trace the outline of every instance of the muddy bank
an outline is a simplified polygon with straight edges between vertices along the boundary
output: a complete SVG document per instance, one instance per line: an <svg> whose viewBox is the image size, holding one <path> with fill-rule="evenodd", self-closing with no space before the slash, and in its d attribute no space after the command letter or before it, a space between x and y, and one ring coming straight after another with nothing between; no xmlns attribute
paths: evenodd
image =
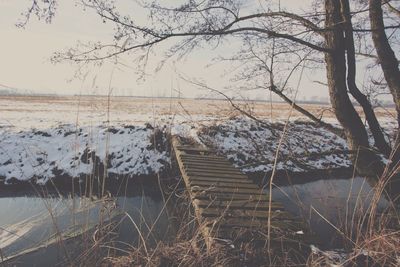
<svg viewBox="0 0 400 267"><path fill-rule="evenodd" d="M277 170L275 174L273 183L277 186L286 186L304 184L315 181L320 180L328 180L335 179L339 178L350 179L356 174L353 167L343 167L341 168L337 168L319 169L299 172L283 170ZM272 175L272 170L267 172L261 172L247 173L248 176L261 187L267 185Z"/></svg>
<svg viewBox="0 0 400 267"><path fill-rule="evenodd" d="M45 197L50 196L61 196L66 197L72 194L80 196L97 197L101 197L102 194L116 196L136 196L144 186L149 190L159 191L159 179L163 180L163 183L172 181L176 179L174 176L171 176L171 171L165 171L159 174L135 176L123 175L113 175L106 178L104 182L104 193L103 190L103 178L101 177L90 176L72 177L66 175L55 178L43 185L35 183L34 181L15 181L14 183L8 184L0 183L0 197L31 196L41 196Z"/></svg>

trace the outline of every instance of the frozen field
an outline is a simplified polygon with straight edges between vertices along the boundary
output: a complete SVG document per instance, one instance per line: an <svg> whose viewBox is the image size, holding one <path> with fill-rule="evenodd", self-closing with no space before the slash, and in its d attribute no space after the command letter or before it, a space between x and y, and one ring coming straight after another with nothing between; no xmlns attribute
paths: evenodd
<svg viewBox="0 0 400 267"><path fill-rule="evenodd" d="M104 96L64 96L0 96L0 126L9 130L18 130L34 128L39 129L44 129L66 124L72 124L84 126L105 124L109 120L111 124L140 124L147 122L164 124L185 123L199 123L226 119L238 114L226 100L206 100L155 98L113 97L109 99ZM269 120L286 120L289 114L290 106L284 103L255 102L251 101L245 102L236 102L242 108L261 118ZM334 115L328 105L303 104L302 106L318 117L322 117L328 121L335 122ZM376 115L388 122L394 120L394 110L379 108ZM294 119L305 118L295 110L290 118Z"/></svg>
<svg viewBox="0 0 400 267"><path fill-rule="evenodd" d="M111 174L137 176L157 173L168 165L170 160L165 136L170 133L192 138L220 151L245 172L270 171L283 130L282 124L288 117L290 107L286 104L254 102L239 102L243 109L266 122L262 125L242 116L225 101L217 100L162 99L121 97L41 97L21 96L19 97L0 97L0 177L7 183L17 180L29 180L33 178L39 183L44 183L51 179L61 175L76 176L92 173L97 164L102 163ZM279 155L278 169L297 171L351 166L347 156L329 153L335 150L346 150L346 141L324 130L314 127L301 115L294 112ZM306 105L305 107L317 115L323 114L326 121L336 123L328 106ZM380 109L378 113L387 128L392 128L395 122L391 117L390 110ZM315 155L312 160L309 155Z"/></svg>

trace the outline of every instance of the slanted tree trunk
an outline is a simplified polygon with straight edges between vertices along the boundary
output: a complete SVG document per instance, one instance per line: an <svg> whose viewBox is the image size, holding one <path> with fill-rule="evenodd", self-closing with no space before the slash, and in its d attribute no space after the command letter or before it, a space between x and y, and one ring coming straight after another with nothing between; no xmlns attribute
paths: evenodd
<svg viewBox="0 0 400 267"><path fill-rule="evenodd" d="M386 82L392 95L396 108L398 125L400 129L400 72L398 64L399 64L394 52L389 43L384 27L382 6L381 0L369 0L369 14L372 32L372 38ZM392 160L391 169L397 169L400 159L400 141L399 128L397 131L396 139L391 156Z"/></svg>
<svg viewBox="0 0 400 267"><path fill-rule="evenodd" d="M357 150L360 152L352 158L359 173L365 175L375 175L377 171L382 171L381 165L377 157L369 148L368 135L360 117L351 102L347 92L346 76L345 40L341 12L341 6L339 1L335 0L325 0L325 6L326 18L325 22L327 30L325 34L325 40L326 46L331 51L325 53L326 68L328 85L331 104L337 118L344 130L348 145L350 150Z"/></svg>
<svg viewBox="0 0 400 267"><path fill-rule="evenodd" d="M375 146L380 152L386 156L389 156L391 149L389 144L385 139L382 129L378 121L373 108L367 96L362 93L359 89L356 84L356 64L354 43L353 30L350 13L349 0L340 0L341 4L343 18L345 31L345 38L347 61L347 85L350 93L357 101L362 107L371 132L373 136L375 142Z"/></svg>
<svg viewBox="0 0 400 267"><path fill-rule="evenodd" d="M271 85L270 90L280 97L286 102L290 105L296 110L308 118L312 121L317 125L339 136L343 138L345 138L343 131L339 128L336 127L331 124L325 122L318 118L310 112L298 105L292 100L288 97L280 90L276 87Z"/></svg>

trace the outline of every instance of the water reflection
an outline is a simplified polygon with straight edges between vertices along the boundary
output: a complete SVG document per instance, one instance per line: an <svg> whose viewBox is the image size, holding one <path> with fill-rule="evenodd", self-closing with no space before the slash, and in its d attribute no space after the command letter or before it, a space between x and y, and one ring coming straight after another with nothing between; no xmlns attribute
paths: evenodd
<svg viewBox="0 0 400 267"><path fill-rule="evenodd" d="M92 198L82 197L61 197L49 196L44 198L32 196L0 197L0 247L2 257L7 258L22 252L29 252L6 263L19 266L51 266L68 264L71 259L78 259L86 256L84 252L90 249L96 234L94 226L101 224L105 226L104 231L107 235L107 246L116 247L123 251L141 244L140 236L146 239L146 245L154 244L160 240L166 240L174 236L173 224L167 214L167 207L164 202L157 185L142 186L134 184L129 187L124 187L129 194L117 194L108 201L100 201ZM284 204L286 210L309 221L312 229L321 242L318 246L323 249L343 246L338 232L348 233L351 229L343 222L350 221L356 221L359 215L365 215L373 198L373 189L365 178L359 177L351 179L319 179L315 176L312 182L293 185L281 185L273 188L273 199ZM379 199L378 209L384 209L389 203L384 199ZM49 247L49 241L59 241L61 234L64 241L52 243Z"/></svg>
<svg viewBox="0 0 400 267"><path fill-rule="evenodd" d="M107 246L117 247L123 251L126 247L139 245L139 231L142 236L147 237L148 245L157 241L167 239L171 234L170 227L164 203L159 195L154 195L154 189L143 188L137 196L119 196L103 201L85 197L48 197L44 198L31 196L9 197L0 198L0 244L1 254L4 259L23 253L25 255L12 261L12 265L25 266L51 266L63 262L68 262L70 257L75 258L81 256L83 251L91 246L95 237L98 233L94 231L96 225L100 224L104 226ZM59 242L61 237L65 241Z"/></svg>
<svg viewBox="0 0 400 267"><path fill-rule="evenodd" d="M273 190L273 200L282 202L287 211L302 217L309 221L311 228L319 239L322 247L329 248L341 246L344 244L339 241L340 232L349 234L351 230L350 225L358 222L360 217L364 216L370 206L375 193L365 177L357 177L349 179L336 179L320 180L298 185L291 185L275 187ZM378 203L378 210L382 210L390 204L382 197Z"/></svg>

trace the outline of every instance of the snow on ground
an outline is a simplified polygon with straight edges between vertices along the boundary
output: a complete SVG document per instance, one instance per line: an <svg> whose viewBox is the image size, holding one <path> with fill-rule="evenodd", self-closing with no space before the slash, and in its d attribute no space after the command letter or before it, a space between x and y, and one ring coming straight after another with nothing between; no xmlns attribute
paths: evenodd
<svg viewBox="0 0 400 267"><path fill-rule="evenodd" d="M2 131L0 139L0 176L4 177L6 182L13 178L19 180L28 180L35 176L38 183L44 183L60 174L66 174L72 177L77 177L82 174L90 174L93 170L93 165L97 157L100 162L107 164L108 173L115 174L144 175L159 172L170 160L167 151L160 151L155 148L151 141L154 130L151 125L143 126L132 126L106 127L102 126L77 128L73 125L62 125L46 130L29 130L17 132L9 131Z"/></svg>
<svg viewBox="0 0 400 267"><path fill-rule="evenodd" d="M135 176L156 173L169 166L170 156L164 147L159 147L152 142L155 133L163 133L158 137L164 139L167 132L178 135L188 137L213 148L225 155L244 172L271 171L279 142L283 134L284 121L287 116L287 106L282 104L274 104L277 115L271 124L269 113L265 113L265 104L255 103L256 115L266 121L262 125L234 113L229 105L222 101L181 100L120 98L111 99L110 104L105 97L82 98L64 97L28 97L0 98L0 111L2 115L0 122L0 177L6 181L35 179L39 183L46 183L49 179L65 174L72 177L93 173L93 162L100 162L107 167L108 173ZM346 150L346 142L329 132L304 121L293 121L300 117L296 115L288 126L279 153L277 168L294 171L346 167L352 164L346 155L329 153L334 150ZM310 107L316 111L320 108L315 105ZM387 118L387 124L391 126L392 120ZM326 118L332 121L331 117Z"/></svg>
<svg viewBox="0 0 400 267"><path fill-rule="evenodd" d="M192 123L168 125L160 125L155 128L149 124L125 125L119 124L108 127L104 125L78 127L71 124L60 125L54 128L38 130L32 129L19 131L1 130L0 145L0 176L8 182L12 179L23 180L28 180L35 176L38 183L45 183L50 179L62 174L73 177L93 173L93 165L96 159L106 165L110 174L125 174L133 176L152 174L156 173L169 166L170 158L167 147L163 147L167 132L178 135L189 137L216 149L227 157L245 172L271 171L279 141L283 133L283 123L269 124L262 126L247 118L239 117L225 121L215 122L207 124ZM302 122L290 123L281 146L277 168L295 171L303 171L309 169L317 169L341 167L348 167L351 163L348 158L341 155L330 154L322 156L312 156L313 154L326 153L335 150L342 150L346 148L345 141L327 131L313 127L311 124ZM153 141L156 132L159 140L157 146Z"/></svg>
<svg viewBox="0 0 400 267"><path fill-rule="evenodd" d="M347 156L329 153L335 150L347 150L346 141L328 131L314 126L310 123L302 121L297 121L289 123L286 131L284 131L284 123L266 123L262 125L248 118L239 117L225 122L202 129L199 134L200 139L207 145L212 147L224 154L233 162L245 172L268 171L272 170L278 147L281 139L282 139L281 145L279 151L277 169L285 169L291 171L303 171L311 169L317 169L347 167L351 166L351 162Z"/></svg>

